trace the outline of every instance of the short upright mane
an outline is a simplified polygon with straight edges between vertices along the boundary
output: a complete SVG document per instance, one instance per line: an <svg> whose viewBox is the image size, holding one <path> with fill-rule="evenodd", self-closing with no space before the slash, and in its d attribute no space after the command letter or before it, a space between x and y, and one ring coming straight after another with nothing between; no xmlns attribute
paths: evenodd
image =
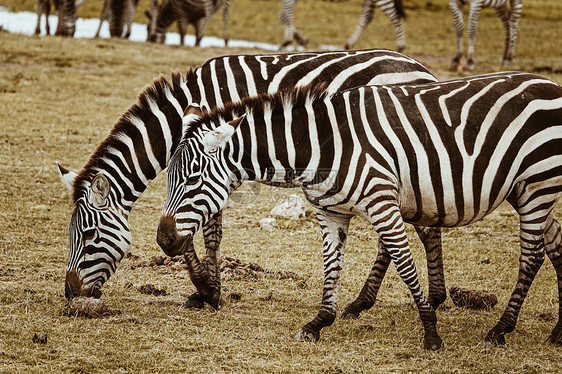
<svg viewBox="0 0 562 374"><path fill-rule="evenodd" d="M117 121L106 138L101 142L80 171L75 181L73 198L75 202L81 195L81 187L84 182L91 180L98 170L106 165L104 158L108 155L108 151L112 149L119 149L123 147L122 137L138 133L138 123L142 123L148 128L152 122L148 120L154 116L151 107L151 103L156 104L160 107L166 99L166 93L170 94L180 101L181 106L186 105L181 98L179 94L182 90L182 75L178 72L173 72L171 76L172 78L172 84L169 83L164 75L160 75L153 83L149 85L139 94L137 103L133 104ZM140 119L134 125L132 121L136 119Z"/></svg>
<svg viewBox="0 0 562 374"><path fill-rule="evenodd" d="M303 105L308 101L321 100L326 98L330 95L327 89L328 86L326 82L311 84L301 87L284 89L272 94L260 94L257 96L244 98L237 102L229 102L220 107L216 107L191 123L184 133L183 138L188 138L204 124L209 122L218 123L222 121L230 121L248 112L261 112L267 104L272 111L278 109L282 109L286 105L296 106Z"/></svg>

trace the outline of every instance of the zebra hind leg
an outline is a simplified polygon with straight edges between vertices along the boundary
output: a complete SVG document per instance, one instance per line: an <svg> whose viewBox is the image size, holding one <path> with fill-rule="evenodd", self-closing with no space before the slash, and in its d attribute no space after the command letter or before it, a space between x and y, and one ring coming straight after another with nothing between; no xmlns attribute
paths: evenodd
<svg viewBox="0 0 562 374"><path fill-rule="evenodd" d="M496 325L488 332L485 341L497 345L505 345L505 334L513 331L516 325L518 316L529 289L534 279L544 260L544 241L545 227L547 219L551 215L552 205L543 210L538 212L534 211L528 202L525 205L525 210L530 212L527 216L510 200L520 215L520 247L521 245L520 263L517 282L506 308Z"/></svg>
<svg viewBox="0 0 562 374"><path fill-rule="evenodd" d="M420 226L415 226L416 231L425 248L427 261L429 282L429 291L428 302L435 311L447 298L443 269L441 239L441 232L440 228L436 228ZM391 260L390 254L379 239L379 251L374 265L365 284L360 292L359 296L351 303L346 306L340 318L345 319L358 319L362 311L369 309L374 305L378 291Z"/></svg>
<svg viewBox="0 0 562 374"><path fill-rule="evenodd" d="M352 216L333 213L329 213L324 211L318 211L318 221L322 231L323 243L324 285L323 290L322 303L319 311L316 317L311 321L302 327L295 337L295 340L312 341L317 341L320 336L320 331L323 327L332 325L336 317L337 295L337 286L339 281L339 277L343 264L343 251L345 244L349 222Z"/></svg>
<svg viewBox="0 0 562 374"><path fill-rule="evenodd" d="M547 254L556 271L559 296L559 318L557 323L553 329L547 341L549 343L561 345L562 343L562 234L560 225L552 213L547 221L547 227L544 239L546 251Z"/></svg>

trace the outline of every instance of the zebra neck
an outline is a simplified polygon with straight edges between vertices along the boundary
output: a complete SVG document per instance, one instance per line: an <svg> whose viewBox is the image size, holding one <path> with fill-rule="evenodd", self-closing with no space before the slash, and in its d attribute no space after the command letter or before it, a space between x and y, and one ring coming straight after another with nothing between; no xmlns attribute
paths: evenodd
<svg viewBox="0 0 562 374"><path fill-rule="evenodd" d="M233 160L238 166L243 179L252 180L277 185L285 185L302 186L325 178L322 170L330 171L333 164L325 165L321 162L320 149L326 149L327 153L333 154L334 142L330 132L331 121L327 118L325 108L318 109L313 113L313 109L301 106L284 109L279 108L262 116L249 113L246 118L240 125L233 138ZM324 132L320 127L326 127Z"/></svg>
<svg viewBox="0 0 562 374"><path fill-rule="evenodd" d="M187 104L186 94L188 90L180 74L172 74L173 85L169 84L164 77L160 77L139 96L139 103L134 105L120 118L104 141L97 148L79 174L77 184L86 188L97 173L101 172L107 176L115 192L115 201L121 201L124 208L130 210L133 204L144 191L148 185L162 170L166 168L171 157L181 139L183 109ZM80 197L82 191L75 191L74 201Z"/></svg>

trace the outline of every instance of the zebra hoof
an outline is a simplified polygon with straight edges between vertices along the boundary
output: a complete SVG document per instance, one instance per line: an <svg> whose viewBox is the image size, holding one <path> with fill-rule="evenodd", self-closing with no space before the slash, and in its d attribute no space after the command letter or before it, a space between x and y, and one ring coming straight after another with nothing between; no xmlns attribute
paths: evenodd
<svg viewBox="0 0 562 374"><path fill-rule="evenodd" d="M295 335L294 340L299 341L303 341L314 342L319 340L320 336L320 335L319 331L315 331L308 329L303 328Z"/></svg>
<svg viewBox="0 0 562 374"><path fill-rule="evenodd" d="M493 329L491 330L490 330L486 337L485 342L487 342L493 345L500 346L506 345L505 344L505 334L503 333L498 333Z"/></svg>
<svg viewBox="0 0 562 374"><path fill-rule="evenodd" d="M359 319L360 317L360 312L349 311L348 309L344 310L340 316L340 319L355 320Z"/></svg>
<svg viewBox="0 0 562 374"><path fill-rule="evenodd" d="M183 305L184 308L189 309L203 309L204 307L204 302L202 298L199 293L195 293L189 296Z"/></svg>
<svg viewBox="0 0 562 374"><path fill-rule="evenodd" d="M424 349L427 350L436 351L442 349L444 346L443 340L440 337L436 332L430 334L429 333L424 336Z"/></svg>
<svg viewBox="0 0 562 374"><path fill-rule="evenodd" d="M501 64L504 67L512 67L513 65L512 61L508 60L503 60Z"/></svg>

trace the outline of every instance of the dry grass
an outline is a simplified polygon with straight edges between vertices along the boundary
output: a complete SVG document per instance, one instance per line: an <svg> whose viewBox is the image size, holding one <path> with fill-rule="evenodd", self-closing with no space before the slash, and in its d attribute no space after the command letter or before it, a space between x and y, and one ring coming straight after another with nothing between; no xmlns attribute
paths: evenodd
<svg viewBox="0 0 562 374"><path fill-rule="evenodd" d="M120 116L135 100L137 93L159 73L191 67L219 54L253 52L230 49L197 49L160 46L117 40L77 40L54 38L36 38L0 32L0 373L190 372L278 372L283 373L424 372L439 373L460 372L523 373L561 372L560 348L543 344L555 322L545 320L543 312L556 316L558 299L553 268L547 261L539 273L523 309L516 330L508 336L506 348L486 348L482 343L487 331L499 319L517 277L518 251L517 216L505 205L481 223L464 228L444 230L445 266L447 285L489 290L497 294L500 303L488 312L456 308L449 299L438 313L438 327L447 347L436 353L421 350L422 327L408 291L391 268L374 308L356 321L338 321L324 330L318 343L293 342L292 336L316 313L320 299L322 278L319 234L315 224L283 221L272 233L252 227L283 197L294 191L261 187L260 199L244 206L232 203L226 211L223 253L270 269L292 271L306 278L307 288L296 280L270 277L224 281L224 296L240 293L241 300L227 299L222 311L187 311L178 306L193 290L186 271L182 268L137 266L162 253L153 240L165 191L163 174L151 185L135 206L131 219L134 256L125 260L104 288L103 299L109 308L122 313L97 319L62 316L64 269L68 253L68 224L71 206L55 169L54 160L78 169ZM525 3L515 68L531 71L546 66L554 70L562 68L559 20L562 14L558 0ZM407 33L410 52L430 66L439 77L453 76L446 69L454 49L450 16L443 0L427 7L423 1L405 1L410 6ZM376 234L362 222L354 219L349 240L340 290L340 306L352 300L361 286L375 256ZM341 37L336 16L358 13L358 0L338 5L310 0L300 4L297 20L312 43L342 44L347 36ZM249 1L234 1L232 38L279 42L283 33L277 22L279 0L257 1L264 10L250 17ZM486 38L487 30L501 30L492 11L483 13L477 49L478 73L497 69L502 41ZM384 17L377 11L377 25L372 25L357 47L393 47L394 37ZM423 251L414 235L412 245L423 283L427 280ZM159 297L142 294L136 289L147 282L166 290L168 295ZM32 342L36 332L47 333L46 345ZM305 8L315 12L315 22L304 22ZM213 23L210 32L220 36L221 21ZM547 72L548 76L562 84L562 74ZM86 5L98 6L101 2L86 0ZM32 10L31 0L20 3ZM2 3L12 7L16 1L6 0ZM258 32L258 25L269 23Z"/></svg>

